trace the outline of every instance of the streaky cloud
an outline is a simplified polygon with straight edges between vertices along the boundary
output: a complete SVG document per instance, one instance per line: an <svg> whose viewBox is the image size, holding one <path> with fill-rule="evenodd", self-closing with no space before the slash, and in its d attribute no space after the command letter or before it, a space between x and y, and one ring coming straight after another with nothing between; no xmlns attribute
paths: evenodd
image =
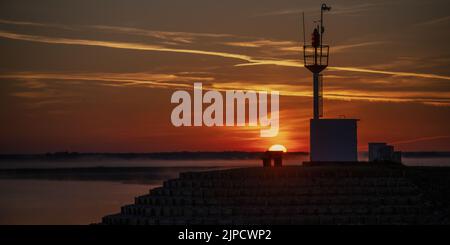
<svg viewBox="0 0 450 245"><path fill-rule="evenodd" d="M112 26L98 25L88 26L91 28L97 29L105 31L108 31L130 35L146 36L175 42L188 44L193 42L195 38L203 37L212 38L217 38L230 37L234 36L230 34L206 33L184 32L164 31L150 30L137 28L127 27Z"/></svg>
<svg viewBox="0 0 450 245"><path fill-rule="evenodd" d="M443 139L450 139L450 135L437 135L439 136L435 136L423 137L417 138L404 140L392 142L392 144L400 145L401 144L408 144L420 142L436 140Z"/></svg>
<svg viewBox="0 0 450 245"><path fill-rule="evenodd" d="M0 24L14 25L23 26L38 27L47 28L55 28L67 30L90 29L98 30L122 34L143 36L156 38L167 41L171 41L177 43L192 43L195 38L217 38L234 37L236 36L231 34L215 33L208 33L186 32L169 31L151 30L132 27L115 26L99 25L75 25L77 26L69 25L37 22L0 19Z"/></svg>
<svg viewBox="0 0 450 245"><path fill-rule="evenodd" d="M387 42L379 41L373 41L369 42L365 42L349 44L339 45L335 46L331 48L332 52L341 52L347 49L351 49L352 48L369 46L378 45L386 43Z"/></svg>
<svg viewBox="0 0 450 245"><path fill-rule="evenodd" d="M367 73L380 74L397 76L408 77L428 78L435 79L450 80L450 76L439 75L435 74L422 73L406 72L391 71L375 70L362 68L352 67L339 67L332 66L328 67L330 70L343 71L356 72Z"/></svg>
<svg viewBox="0 0 450 245"><path fill-rule="evenodd" d="M123 87L136 86L150 88L192 89L192 83L200 81L207 82L205 85L205 90L215 89L221 91L232 90L240 90L269 91L273 90L280 91L281 95L285 96L304 97L313 97L309 89L309 85L273 84L263 84L251 82L223 82L219 83L212 77L192 76L188 74L184 75L179 73L175 74L143 73L62 73L28 72L19 72L15 73L0 74L0 79L9 79L25 81L20 85L28 90L21 92L15 92L12 96L31 99L47 99L62 95L45 83L47 81L79 81L100 82L99 85L115 87ZM324 95L325 99L346 101L355 100L374 102L411 102L437 106L450 106L450 100L445 92L436 94L435 92L425 93L386 92L375 95L369 91L348 90L330 87Z"/></svg>
<svg viewBox="0 0 450 245"><path fill-rule="evenodd" d="M0 37L11 39L44 43L55 44L80 45L134 50L153 51L164 52L181 53L212 56L235 59L248 62L243 64L238 64L235 66L262 65L274 65L290 67L303 67L303 63L295 60L277 59L264 59L252 57L248 55L215 51L208 51L192 49L175 48L171 48L159 45L155 45L140 43L105 41L82 39L58 38L32 35L20 34L2 31L0 31ZM424 73L405 72L377 70L354 67L344 67L330 66L329 70L352 72L378 74L397 76L426 78L435 79L450 80L450 76Z"/></svg>
<svg viewBox="0 0 450 245"><path fill-rule="evenodd" d="M27 82L22 85L29 89L39 89L45 87L43 85L36 87L35 83L29 83L28 81L57 80L89 81L95 81L108 82L103 85L118 86L132 86L134 85L150 87L161 87L168 88L172 87L179 88L191 87L191 82L200 81L211 81L215 80L211 77L191 76L172 74L146 73L54 73L32 72L20 72L16 73L1 74L0 78L23 80Z"/></svg>
<svg viewBox="0 0 450 245"><path fill-rule="evenodd" d="M78 29L72 26L60 24L48 23L33 22L27 21L8 20L4 19L0 19L0 24L14 25L25 26L37 27L54 28L69 30L73 30Z"/></svg>
<svg viewBox="0 0 450 245"><path fill-rule="evenodd" d="M387 3L380 2L378 3L367 3L352 5L345 5L347 6L340 5L334 6L329 14L340 15L357 14L368 11L373 8ZM307 8L297 8L285 9L267 12L254 15L254 17L279 16L282 15L290 15L301 14L302 12L309 13L315 13L320 11L315 7L309 7Z"/></svg>
<svg viewBox="0 0 450 245"><path fill-rule="evenodd" d="M418 23L413 26L426 26L438 24L445 22L450 21L450 15L446 16L439 18L434 19L419 23Z"/></svg>

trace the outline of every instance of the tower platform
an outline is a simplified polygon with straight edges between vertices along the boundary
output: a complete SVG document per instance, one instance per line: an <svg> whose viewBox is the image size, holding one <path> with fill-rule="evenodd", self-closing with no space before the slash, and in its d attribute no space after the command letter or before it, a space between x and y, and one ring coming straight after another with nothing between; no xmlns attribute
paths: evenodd
<svg viewBox="0 0 450 245"><path fill-rule="evenodd" d="M364 164L348 167L339 164L335 165L309 167L302 166L275 168L245 168L199 172L182 172L178 178L165 181L162 187L152 189L149 194L137 197L134 204L123 206L120 213L103 217L102 224L113 225L208 225L212 224L231 225L253 224L262 225L285 224L429 224L448 223L448 219L426 198L422 190L411 181L405 167L387 167Z"/></svg>

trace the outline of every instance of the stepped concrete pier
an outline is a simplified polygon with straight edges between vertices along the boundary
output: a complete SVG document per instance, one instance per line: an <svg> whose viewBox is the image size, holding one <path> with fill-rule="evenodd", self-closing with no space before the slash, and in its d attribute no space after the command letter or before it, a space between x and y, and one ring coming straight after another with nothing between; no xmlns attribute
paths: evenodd
<svg viewBox="0 0 450 245"><path fill-rule="evenodd" d="M134 204L123 206L120 213L106 216L102 220L102 224L117 225L148 225L223 224L344 224L433 224L448 223L448 214L436 208L419 187L410 179L407 167L397 166L375 166L367 164L359 164L355 166L297 166L277 168L245 168L200 172L191 172L181 173L179 178L165 181L163 186L150 190L149 194L137 197Z"/></svg>

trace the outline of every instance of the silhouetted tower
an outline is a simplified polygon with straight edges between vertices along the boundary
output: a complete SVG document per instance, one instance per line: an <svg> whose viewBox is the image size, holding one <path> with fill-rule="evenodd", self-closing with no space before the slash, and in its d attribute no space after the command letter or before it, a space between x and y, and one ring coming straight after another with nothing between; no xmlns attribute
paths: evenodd
<svg viewBox="0 0 450 245"><path fill-rule="evenodd" d="M303 49L304 61L304 66L308 69L313 73L313 118L318 119L323 116L323 79L321 73L328 66L329 50L329 45L323 45L323 37L324 33L323 18L323 12L332 10L325 4L321 4L321 16L319 25L315 28L312 34L311 41L311 45L306 45L305 39ZM303 31L306 29L303 26ZM303 24L304 26L304 18L303 20Z"/></svg>
<svg viewBox="0 0 450 245"><path fill-rule="evenodd" d="M320 10L320 20L313 32L311 38L311 44L306 44L305 35L305 23L303 14L303 35L304 41L303 50L304 66L313 73L313 117L310 121L310 162L357 162L357 119L349 119L341 118L333 119L331 118L323 119L323 78L321 73L328 66L329 54L329 46L323 44L323 37L325 31L323 21L323 13L332 9L323 3Z"/></svg>

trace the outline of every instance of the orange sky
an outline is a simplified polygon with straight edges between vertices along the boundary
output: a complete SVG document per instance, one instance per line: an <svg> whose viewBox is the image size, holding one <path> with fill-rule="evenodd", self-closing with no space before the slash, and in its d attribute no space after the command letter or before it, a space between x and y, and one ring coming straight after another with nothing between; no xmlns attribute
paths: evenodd
<svg viewBox="0 0 450 245"><path fill-rule="evenodd" d="M14 0L0 3L0 112L0 153L37 153L57 151L112 152L263 150L272 144L283 144L291 151L308 151L309 119L312 113L312 76L302 65L300 57L300 13L305 10L309 31L320 7L315 1L226 1L213 3L205 0L181 1L130 1L118 2L91 0L25 2ZM359 148L364 151L368 141L386 141L405 151L450 151L450 50L448 46L450 39L450 17L446 11L450 7L448 1L327 1L334 8L325 18L326 40L331 46L330 66L324 73L325 117L359 118ZM258 128L202 127L172 127L170 120L172 105L169 99L175 90L192 88L193 82L202 82L205 88L222 90L231 89L276 90L281 91L280 106L280 134L274 138L260 138Z"/></svg>

